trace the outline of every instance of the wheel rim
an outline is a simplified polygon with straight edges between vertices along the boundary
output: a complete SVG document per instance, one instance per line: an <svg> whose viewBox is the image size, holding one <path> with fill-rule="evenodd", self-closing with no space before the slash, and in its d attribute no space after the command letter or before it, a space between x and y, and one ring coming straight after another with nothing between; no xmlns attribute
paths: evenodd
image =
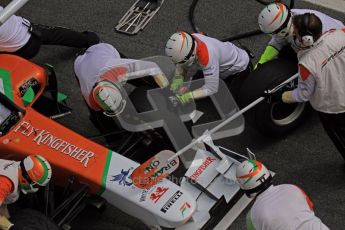
<svg viewBox="0 0 345 230"><path fill-rule="evenodd" d="M286 104L280 103L276 103L271 105L271 119L274 124L280 126L285 126L290 124L294 122L300 117L303 112L306 105L303 103Z"/></svg>

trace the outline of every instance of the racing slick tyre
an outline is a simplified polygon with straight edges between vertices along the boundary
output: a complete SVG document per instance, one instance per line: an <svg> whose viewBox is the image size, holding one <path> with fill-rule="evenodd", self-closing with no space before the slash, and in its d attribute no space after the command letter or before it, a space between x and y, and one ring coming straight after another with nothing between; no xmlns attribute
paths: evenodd
<svg viewBox="0 0 345 230"><path fill-rule="evenodd" d="M266 136L277 137L283 136L287 134L298 127L305 118L311 109L309 103L295 103L291 104L277 103L270 103L263 101L247 112L245 115L248 121L249 122L254 124L259 132ZM240 91L239 104L241 109L263 95L264 90L271 89L283 82L297 72L297 66L295 62L284 58L280 58L271 61L259 66L257 69L250 74L243 84ZM284 90L290 90L297 87L297 78L284 88Z"/></svg>
<svg viewBox="0 0 345 230"><path fill-rule="evenodd" d="M17 212L10 218L11 222L15 224L14 225L11 229L16 230L59 230L58 226L51 220L42 213L38 211L31 209L26 208L21 210Z"/></svg>

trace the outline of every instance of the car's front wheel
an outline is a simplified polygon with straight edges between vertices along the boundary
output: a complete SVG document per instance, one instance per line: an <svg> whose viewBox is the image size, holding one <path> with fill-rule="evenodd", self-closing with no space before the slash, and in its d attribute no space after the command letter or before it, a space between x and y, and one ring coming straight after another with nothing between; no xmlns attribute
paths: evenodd
<svg viewBox="0 0 345 230"><path fill-rule="evenodd" d="M295 103L291 104L275 103L267 103L265 100L256 106L246 114L247 120L255 125L259 132L266 136L278 137L285 135L298 127L310 111L310 107L309 103ZM242 108L263 95L264 90L271 89L286 80L297 72L297 67L296 62L285 59L276 59L260 66L250 74L243 84L240 91L239 103ZM297 86L297 79L288 84L288 88L292 89Z"/></svg>

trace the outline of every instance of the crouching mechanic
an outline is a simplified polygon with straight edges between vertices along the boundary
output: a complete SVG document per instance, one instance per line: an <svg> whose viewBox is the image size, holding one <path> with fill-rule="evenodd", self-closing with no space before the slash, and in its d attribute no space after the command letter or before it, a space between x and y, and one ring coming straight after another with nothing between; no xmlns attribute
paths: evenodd
<svg viewBox="0 0 345 230"><path fill-rule="evenodd" d="M313 210L313 204L303 190L296 186L291 184L285 184L274 186L272 183L272 177L268 169L260 162L256 160L247 160L238 165L236 172L236 176L240 187L246 194L250 198L255 198L254 204L247 215L247 230L265 230L270 229L278 230L293 229L316 230L323 230L330 229L316 216Z"/></svg>
<svg viewBox="0 0 345 230"><path fill-rule="evenodd" d="M273 35L267 46L265 50L261 56L256 66L263 64L279 56L293 60L296 60L295 52L304 48L304 45L300 43L298 39L296 39L293 33L294 29L292 21L295 16L300 15L307 13L312 13L319 17L322 23L322 32L325 32L331 29L340 29L344 27L342 22L331 17L323 13L314 10L306 9L288 9L284 4L280 3L273 3L265 7L260 13L258 17L258 22L259 26L263 33Z"/></svg>
<svg viewBox="0 0 345 230"><path fill-rule="evenodd" d="M295 30L295 34L298 40L305 45L305 49L298 52L299 72L298 87L292 91L281 91L271 95L267 95L270 99L286 103L302 102L309 101L313 108L318 111L321 122L325 130L339 152L345 158L345 80L344 76L345 70L345 27L340 30L331 30L322 34L322 22L316 15L307 13L294 18L293 23Z"/></svg>
<svg viewBox="0 0 345 230"><path fill-rule="evenodd" d="M154 80L161 88L168 85L168 80L157 64L149 61L129 59L121 58L119 53L112 45L105 43L99 43L89 48L75 60L74 66L74 70L80 85L82 94L89 107L94 111L103 111L106 116L115 116L119 114L124 110L126 103L124 96L126 95L125 84L127 80L141 78L147 76L153 76Z"/></svg>
<svg viewBox="0 0 345 230"><path fill-rule="evenodd" d="M49 163L46 159L39 155L30 155L20 162L0 159L0 229L5 230L10 229L13 225L10 221L10 216L6 205L16 202L19 197L20 191L21 191L25 194L34 192L38 191L38 186L44 186L48 184L51 178L52 172L51 167Z"/></svg>
<svg viewBox="0 0 345 230"><path fill-rule="evenodd" d="M195 99L206 97L216 93L218 90L220 77L226 81L231 81L231 78L240 78L244 80L246 75L249 73L250 61L248 53L244 50L236 46L230 42L223 42L211 37L196 33L191 34L182 31L172 34L166 44L165 52L176 65L175 75L170 85L170 88L174 93L179 94L177 97L183 105ZM205 83L203 87L189 92L183 87L182 88L185 79L186 71L195 63L202 70Z"/></svg>
<svg viewBox="0 0 345 230"><path fill-rule="evenodd" d="M13 14L5 23L0 26L0 53L8 53L17 55L29 59L34 57L39 51L41 45L59 45L80 48L86 48L94 44L99 43L99 38L95 33L86 31L82 32L78 32L68 28L30 23L27 19L14 15ZM0 13L4 8L0 6Z"/></svg>

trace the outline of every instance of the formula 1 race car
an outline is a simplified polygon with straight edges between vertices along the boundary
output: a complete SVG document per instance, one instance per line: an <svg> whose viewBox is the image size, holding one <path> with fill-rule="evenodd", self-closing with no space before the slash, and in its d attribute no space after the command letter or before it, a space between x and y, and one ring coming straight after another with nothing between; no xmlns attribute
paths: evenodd
<svg viewBox="0 0 345 230"><path fill-rule="evenodd" d="M221 217L233 209L236 204L240 205L232 215L235 219L250 201L246 200L235 181L235 169L239 162L235 157L226 156L208 140L209 150L201 146L190 149L187 156L182 159L187 170L184 175L182 180L178 185L167 179L162 180L146 189L142 189L134 186L135 182L131 175L140 164L112 150L102 146L82 136L63 126L52 119L66 112L58 103L54 104L59 112L49 117L43 115L48 107L47 97L56 98L57 91L54 87L55 78L54 71L50 66L46 70L42 67L17 56L6 54L0 54L0 86L1 121L0 128L0 148L4 159L20 160L31 154L41 154L52 164L54 185L64 188L71 186L73 193L56 208L51 204L54 198L46 199L46 214L51 218L61 227L66 227L85 205L82 201L91 196L99 205L103 199L127 213L141 220L147 224L172 228L187 229L202 229L211 228L217 225ZM190 120L196 116L193 107L182 109L172 107L167 109L163 108L164 115L177 117L180 122L174 124L175 128L182 127L183 120ZM220 131L209 136L215 139L237 134L244 129L243 117L240 117ZM236 103L230 103L232 107L225 103L214 99L217 108L225 117L229 117L237 111ZM158 88L148 92L160 108L159 99L164 98ZM207 124L202 127L194 127L195 136L214 126L216 122ZM167 63L167 57L158 58L153 58L163 71L167 70L162 63ZM120 123L133 125L131 120L125 116L119 118ZM162 118L158 121L152 122L153 126L158 125L162 122ZM45 195L47 198L51 192L48 188ZM70 183L71 178L80 185ZM228 92L229 100L233 102L232 96ZM178 145L186 144L176 139ZM141 119L147 118L143 112ZM191 137L187 141L192 142ZM170 73L165 71L166 76ZM170 123L175 119L171 118ZM186 134L183 132L178 135ZM159 96L155 97L158 92Z"/></svg>
<svg viewBox="0 0 345 230"><path fill-rule="evenodd" d="M67 229L72 221L89 202L99 208L105 201L125 212L141 220L147 225L181 229L226 229L250 202L240 190L235 182L235 170L239 160L233 152L214 145L212 141L241 133L244 129L244 119L225 83L221 81L218 93L210 97L212 106L218 115L215 120L202 123L202 113L194 103L185 106L175 105L166 89L152 89L144 91L140 86L128 97L124 113L113 119L121 130L111 134L119 138L120 145L105 147L86 138L65 127L53 120L70 113L69 109L58 102L57 83L53 68L48 66L44 69L40 66L16 56L5 54L0 54L0 148L4 159L20 160L31 154L41 154L51 163L53 170L53 183L44 191L45 215L51 219L60 227ZM180 156L185 168L177 183L164 179L157 183L144 189L136 186L136 179L131 176L140 165L133 153L139 152L149 158L156 153L158 129L164 129L168 139L176 151L183 149L187 152ZM155 62L167 77L172 77L174 66L167 57L152 57L145 60ZM200 79L190 83L190 89L199 87L204 82ZM54 185L63 189L61 193L52 194ZM57 206L55 196L63 197ZM171 146L163 144L160 150ZM141 104L143 98L148 100ZM223 126L213 132L219 125ZM221 219L226 215L227 221ZM143 106L148 102L150 106Z"/></svg>

